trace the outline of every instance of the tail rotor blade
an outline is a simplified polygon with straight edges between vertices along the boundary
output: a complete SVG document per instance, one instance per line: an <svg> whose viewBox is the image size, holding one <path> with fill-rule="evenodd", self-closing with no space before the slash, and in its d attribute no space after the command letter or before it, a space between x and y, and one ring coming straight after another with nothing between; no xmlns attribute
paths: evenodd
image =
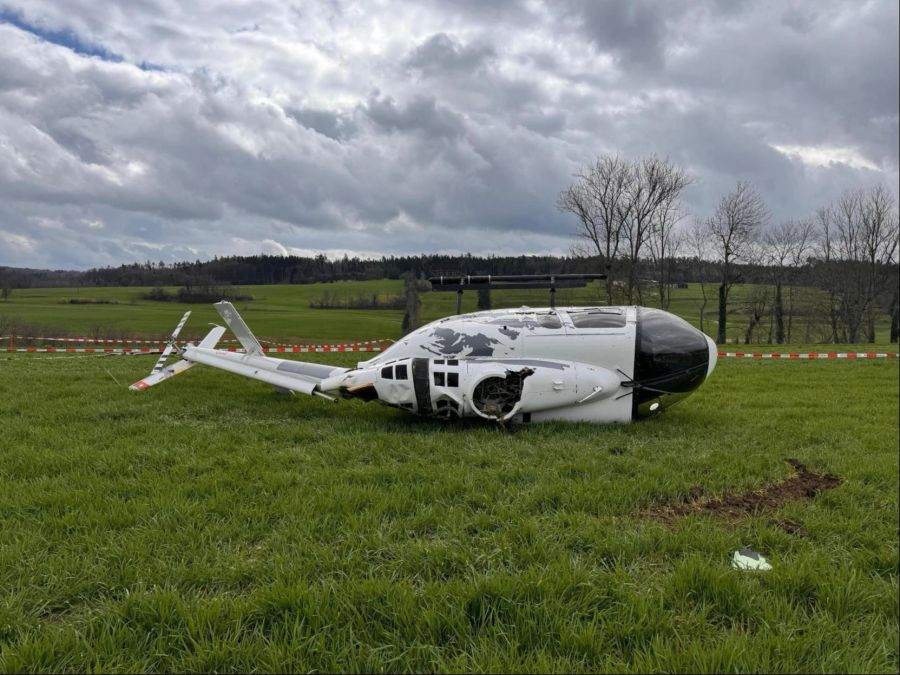
<svg viewBox="0 0 900 675"><path fill-rule="evenodd" d="M169 339L169 342L165 348L151 371L151 374L155 374L161 371L164 366L166 360L171 353L175 345L175 340L191 314L189 309L184 315L172 333Z"/></svg>

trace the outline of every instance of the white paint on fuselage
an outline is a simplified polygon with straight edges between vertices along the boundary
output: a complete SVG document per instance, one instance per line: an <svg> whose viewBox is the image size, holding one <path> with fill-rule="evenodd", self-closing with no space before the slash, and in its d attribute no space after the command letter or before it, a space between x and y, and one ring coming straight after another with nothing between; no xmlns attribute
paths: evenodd
<svg viewBox="0 0 900 675"><path fill-rule="evenodd" d="M634 356L636 308L632 307L566 307L554 309L521 307L523 308L491 310L448 317L428 324L406 335L376 357L358 364L360 368L381 364L400 358L531 358L554 359L578 362L623 372L631 378ZM625 326L620 328L575 328L568 319L568 312L586 309L621 311L625 316ZM558 321L559 328L547 327L554 325L554 320Z"/></svg>
<svg viewBox="0 0 900 675"><path fill-rule="evenodd" d="M605 307L528 308L489 310L444 318L428 324L408 334L373 359L358 364L360 368L372 367L405 358L447 358L465 360L485 360L510 358L558 360L584 364L605 369L621 377L621 381L631 380L633 374L637 311L635 307ZM543 410L532 414L531 421L562 420L600 422L630 422L632 413L631 389L620 386L617 391L601 400ZM612 328L576 328L569 316L569 312L595 310L625 315L624 326Z"/></svg>

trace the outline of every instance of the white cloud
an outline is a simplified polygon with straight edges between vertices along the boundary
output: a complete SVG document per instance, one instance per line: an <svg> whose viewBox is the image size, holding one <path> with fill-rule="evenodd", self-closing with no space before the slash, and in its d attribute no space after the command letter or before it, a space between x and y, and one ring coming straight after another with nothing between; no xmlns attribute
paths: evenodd
<svg viewBox="0 0 900 675"><path fill-rule="evenodd" d="M850 148L819 146L785 145L771 144L771 147L788 156L797 158L806 164L822 167L828 167L834 164L844 164L855 169L867 169L873 171L880 171L879 167L861 155L857 149Z"/></svg>
<svg viewBox="0 0 900 675"><path fill-rule="evenodd" d="M556 198L579 165L599 152L668 155L698 178L686 196L691 213L702 215L740 178L756 182L778 217L804 215L845 189L876 180L894 184L897 174L897 4L888 0L868 3L857 11L830 1L783 7L776 3L651 3L635 0L632 8L583 2L350 4L337 1L294 5L268 0L251 3L114 3L95 0L29 0L0 3L0 119L0 264L84 267L158 256L166 260L269 251L403 253L434 252L567 253L573 222L555 208Z"/></svg>
<svg viewBox="0 0 900 675"><path fill-rule="evenodd" d="M260 251L262 254L279 256L285 256L289 255L288 249L278 242L270 239L265 239L261 242Z"/></svg>

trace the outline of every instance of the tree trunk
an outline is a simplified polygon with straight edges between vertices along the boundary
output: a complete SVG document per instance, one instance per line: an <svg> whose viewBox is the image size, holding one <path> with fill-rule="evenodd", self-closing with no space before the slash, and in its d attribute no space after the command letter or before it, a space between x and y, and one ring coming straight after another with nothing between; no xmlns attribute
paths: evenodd
<svg viewBox="0 0 900 675"><path fill-rule="evenodd" d="M704 283L701 280L700 284L701 292L703 301L700 307L700 331L706 333L705 328L705 309L708 303L708 298L706 292Z"/></svg>
<svg viewBox="0 0 900 675"><path fill-rule="evenodd" d="M895 288L890 306L890 343L898 342L898 337L900 337L900 292Z"/></svg>
<svg viewBox="0 0 900 675"><path fill-rule="evenodd" d="M775 325L775 342L783 345L785 336L784 325L784 312L782 298L782 283L779 279L775 285L774 313Z"/></svg>
<svg viewBox="0 0 900 675"><path fill-rule="evenodd" d="M751 315L749 323L745 333L745 340L744 344L747 345L751 344L753 332L759 322L760 316L755 313Z"/></svg>
<svg viewBox="0 0 900 675"><path fill-rule="evenodd" d="M837 311L834 305L834 300L833 295L830 299L829 317L831 332L830 343L838 343L838 322Z"/></svg>
<svg viewBox="0 0 900 675"><path fill-rule="evenodd" d="M489 288L485 288L481 289L478 289L477 296L477 310L490 310L492 307L492 302L490 290Z"/></svg>
<svg viewBox="0 0 900 675"><path fill-rule="evenodd" d="M402 323L401 328L404 334L412 331L419 327L420 321L420 312L421 302L416 281L416 275L412 272L408 272L403 275L405 283L405 312Z"/></svg>
<svg viewBox="0 0 900 675"><path fill-rule="evenodd" d="M788 303L788 313L786 338L789 343L792 339L792 328L794 309L794 288L792 284L789 284Z"/></svg>
<svg viewBox="0 0 900 675"><path fill-rule="evenodd" d="M857 343L859 340L860 321L855 316L853 317L848 316L846 323L847 323L847 341L851 343Z"/></svg>
<svg viewBox="0 0 900 675"><path fill-rule="evenodd" d="M896 304L895 304L891 312L890 335L890 343L898 342L900 338L900 313Z"/></svg>
<svg viewBox="0 0 900 675"><path fill-rule="evenodd" d="M606 283L607 299L608 305L613 305L613 294L612 285L613 281L612 276L612 267L611 263L607 262L605 266L606 276Z"/></svg>
<svg viewBox="0 0 900 675"><path fill-rule="evenodd" d="M718 321L717 342L723 345L726 341L727 316L726 314L727 308L727 287L725 283L722 283L718 289Z"/></svg>
<svg viewBox="0 0 900 675"><path fill-rule="evenodd" d="M634 304L633 300L634 294L636 268L633 260L629 265L627 288L627 304Z"/></svg>

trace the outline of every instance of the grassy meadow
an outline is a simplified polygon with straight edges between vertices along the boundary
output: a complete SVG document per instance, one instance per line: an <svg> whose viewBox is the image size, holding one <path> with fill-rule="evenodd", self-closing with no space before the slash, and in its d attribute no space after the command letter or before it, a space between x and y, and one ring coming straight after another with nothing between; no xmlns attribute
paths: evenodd
<svg viewBox="0 0 900 675"><path fill-rule="evenodd" d="M57 334L70 334L118 337L123 335L163 337L170 333L186 308L194 312L184 335L201 336L209 322L221 322L211 304L188 304L142 300L141 295L151 289L142 287L15 289L7 302L0 302L0 335L29 329L50 328ZM326 293L335 298L369 297L376 295L383 299L402 294L404 285L398 279L301 285L270 285L241 287L253 300L234 303L258 336L313 342L400 337L403 312L399 310L310 309L309 303L322 298ZM699 327L703 288L698 284L690 284L687 289L673 289L670 310ZM494 308L526 306L541 307L549 305L549 292L544 290L507 290L491 292ZM729 342L743 342L747 318L744 301L753 286L737 285L732 289L728 332ZM420 295L422 301L421 316L424 323L456 312L456 294L452 292L425 292ZM595 283L580 289L561 289L557 294L557 305L604 304L601 286ZM814 343L818 338L816 326L807 329L805 316L801 314L794 318L793 334L795 343ZM717 328L715 288L707 285L708 300L703 330L714 337ZM885 348L888 336L887 318L884 314L877 324L878 345ZM477 293L468 291L463 298L463 311L476 311ZM811 290L797 289L796 305L801 310L810 303ZM646 306L657 306L655 291L649 291L643 301ZM72 300L104 301L110 304L71 304ZM766 340L768 332L765 328L754 339Z"/></svg>
<svg viewBox="0 0 900 675"><path fill-rule="evenodd" d="M592 672L897 672L900 667L898 560L898 360L752 361L722 359L711 379L684 403L647 422L629 425L546 424L506 431L479 423L444 425L373 404L276 395L265 385L201 366L144 393L129 392L126 386L149 372L152 356L0 354L0 672L232 672L365 671ZM110 305L63 305L73 289L18 290L0 308L0 317L75 332L118 330L161 335L172 329L184 308L174 303L130 302L135 289L80 289L81 296L120 300ZM322 287L251 287L244 317L259 335L336 341L398 336L399 312L308 309ZM791 475L786 457L842 479L839 487L771 509L729 518L693 514L665 522L650 515L658 507L759 490ZM734 570L729 558L741 546L763 552L774 566L768 573ZM428 319L454 312L454 294L423 294L423 316ZM198 305L185 332L197 336L217 314ZM307 359L351 366L361 354L308 354ZM494 297L494 304L546 304L545 293L531 299ZM400 292L395 282L363 282L367 292ZM559 304L583 300L572 290Z"/></svg>

